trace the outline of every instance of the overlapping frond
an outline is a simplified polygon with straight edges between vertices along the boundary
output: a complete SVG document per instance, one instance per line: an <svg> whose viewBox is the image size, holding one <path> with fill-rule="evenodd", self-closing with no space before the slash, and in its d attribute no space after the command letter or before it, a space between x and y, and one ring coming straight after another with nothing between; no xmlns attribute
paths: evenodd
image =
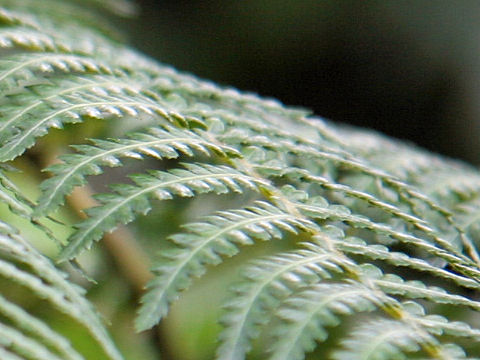
<svg viewBox="0 0 480 360"><path fill-rule="evenodd" d="M382 293L377 294L367 287L354 283L352 284L318 284L304 290L289 298L277 312L277 316L282 319L284 325L279 327L275 334L276 340L273 344L271 350L272 354L270 358L278 360L283 359L289 359L296 360L304 358L304 353L313 350L316 346L315 341L323 341L329 336L324 327L335 326L341 323L339 315L348 315L366 311L373 311L382 303L389 300Z"/></svg>
<svg viewBox="0 0 480 360"><path fill-rule="evenodd" d="M258 186L269 186L268 182L244 174L235 169L221 165L193 164L185 163L183 168L173 169L167 172L159 171L152 171L148 174L131 175L131 179L136 185L120 184L112 187L116 192L96 196L103 205L92 208L87 211L89 218L85 221L77 225L77 231L69 238L69 243L60 256L60 260L66 260L75 257L85 248L89 248L92 242L101 238L104 233L113 230L119 223L126 224L134 220L137 215L141 214L146 215L151 209L150 199L166 200L171 199L175 196L186 197L191 197L197 194L212 192L219 194L232 192L242 193L244 188L258 191Z"/></svg>
<svg viewBox="0 0 480 360"><path fill-rule="evenodd" d="M92 59L88 57L70 54L52 53L23 53L0 59L0 93L6 93L13 92L17 89L30 84L34 84L40 82L39 77L47 77L58 71L65 74L112 74L113 70L106 65Z"/></svg>
<svg viewBox="0 0 480 360"><path fill-rule="evenodd" d="M69 341L63 336L55 332L43 322L29 314L17 305L0 296L0 313L11 321L19 328L39 338L45 344L53 348L62 355L66 359L78 360L83 358L71 345ZM23 352L22 346L33 344L38 347L41 345L37 342L29 339L21 333L12 329L8 331L6 326L3 330L11 335L10 341L18 341L19 353ZM46 358L58 359L59 357L48 351L45 347L41 347L42 350L36 356ZM48 357L45 357L44 353L48 353ZM37 351L33 351L34 356Z"/></svg>
<svg viewBox="0 0 480 360"><path fill-rule="evenodd" d="M419 336L414 326L410 326L402 322L390 321L392 320L379 319L367 323L358 327L358 328L350 339L344 341L345 350L334 353L335 360L378 359L386 360L389 359L407 359L414 353L421 351L423 346L436 345L435 339L430 335ZM444 346L439 349L438 354L431 356L424 356L423 359L436 359L440 358L449 359L465 359L465 353L459 348L455 346Z"/></svg>
<svg viewBox="0 0 480 360"><path fill-rule="evenodd" d="M35 296L46 301L61 312L70 317L86 328L112 359L123 359L111 340L96 313L83 295L84 291L68 281L65 275L51 264L51 262L40 254L17 235L13 234L0 235L0 276L24 287ZM82 358L78 352L72 348L65 336L57 333L41 320L27 313L16 305L5 298L0 297L0 314L7 318L21 331L2 324L2 331L6 337L0 336L0 338L7 339L6 348L12 348L20 355L30 354L26 357L34 358L55 359L60 358L77 360ZM61 355L55 355L46 349L39 351L45 345L50 346ZM21 267L28 266L28 271Z"/></svg>
<svg viewBox="0 0 480 360"><path fill-rule="evenodd" d="M23 217L30 219L33 211L29 205L28 200L23 198L21 193L8 179L0 169L0 200L3 204L7 205L12 212Z"/></svg>
<svg viewBox="0 0 480 360"><path fill-rule="evenodd" d="M46 169L53 174L53 177L45 181L40 187L44 191L35 210L37 214L46 214L62 203L64 196L69 194L75 186L80 186L86 183L85 176L90 175L98 175L102 173L102 166L110 167L121 166L120 158L127 158L142 159L147 156L159 159L164 158L168 159L177 158L180 154L189 156L193 156L195 152L208 155L212 153L222 156L239 154L232 148L219 146L206 140L196 133L186 130L181 131L171 127L166 127L165 130L160 128L149 128L143 132L132 133L126 139L92 140L92 145L81 145L73 146L78 153L65 155L60 157L63 163L54 165Z"/></svg>
<svg viewBox="0 0 480 360"><path fill-rule="evenodd" d="M141 113L156 117L157 121L176 122L180 120L187 122L184 118L173 117L164 106L141 94L139 89L120 80L102 79L71 81L53 86L43 84L29 87L30 92L10 96L10 103L4 107L3 117L0 121L0 139L4 139L4 143L0 148L0 160L5 161L13 159L35 144L35 139L46 134L49 128L62 128L64 124L81 122L85 117L100 119L129 116L135 116ZM38 97L44 90L46 94L42 97Z"/></svg>
<svg viewBox="0 0 480 360"><path fill-rule="evenodd" d="M344 271L343 267L349 265L336 255L325 251L318 247L310 244L307 248L292 253L280 255L251 265L244 271L246 280L233 288L232 296L226 303L225 307L227 312L222 319L222 323L225 328L220 337L221 342L216 355L220 359L242 359L251 348L251 343L260 333L263 326L268 323L272 315L272 311L286 298L296 290L309 284L314 284L322 279L328 279Z"/></svg>
<svg viewBox="0 0 480 360"><path fill-rule="evenodd" d="M381 260L391 264L397 267L407 267L419 271L424 272L430 275L452 281L460 286L477 290L480 284L476 281L468 277L460 275L450 271L446 270L444 266L437 266L421 258L412 257L403 252L391 251L387 246L377 244L369 245L364 241L357 237L342 237L335 241L335 246L341 251L347 254L362 256L372 261ZM322 243L324 239L320 238L316 241Z"/></svg>
<svg viewBox="0 0 480 360"><path fill-rule="evenodd" d="M335 359L467 359L480 351L479 309L480 259L477 249L480 239L480 176L477 170L369 132L334 125L311 116L308 111L283 106L280 102L212 84L153 61L122 44L122 35L86 7L87 3L125 16L134 13L134 6L128 1L0 0L0 157L1 170L12 160L19 169L32 162L51 176L38 186L41 193L37 199L0 172L0 200L9 212L32 221L33 226L48 231L44 219L55 210L73 231L57 260L70 261L121 224L129 224L141 216L150 214L155 200L191 198L209 202L203 220L192 222L187 211L171 216L185 222L182 232L170 236L170 247L153 258L152 279L148 284L136 321L137 330L150 329L166 316L171 305L199 277L208 275L208 269L243 251L242 247L266 240L294 239L289 250L249 262L225 303L217 359L242 360L257 345L273 359L303 359L305 354L322 346ZM122 359L81 289L67 280L64 274L15 232L13 225L0 222L0 276L28 291L85 328L111 359ZM70 344L68 334L61 334L41 318L25 310L4 292L0 293L0 357L7 359L83 359L82 352ZM98 206L85 210L86 219L72 226L63 201L76 187L85 185L89 176L103 175L107 167L122 167L130 183L111 185L106 194L95 194ZM39 140L55 128L70 135L70 125L92 119L106 120L88 143L70 144L74 152L46 147ZM236 193L241 196L225 197L222 205L198 195L208 193L219 194ZM152 170L130 169L125 159L147 160ZM149 238L148 249L163 249L163 238ZM155 219L168 235L174 227L164 219ZM342 332L337 342L329 339L329 333L338 325ZM259 337L271 340L269 349L255 342Z"/></svg>
<svg viewBox="0 0 480 360"><path fill-rule="evenodd" d="M189 233L175 234L170 239L176 245L175 249L166 252L153 270L157 277L148 284L148 291L143 300L143 305L140 310L137 326L142 330L154 326L167 313L169 304L178 297L180 292L186 289L190 284L193 277L197 277L205 274L207 265L217 265L221 262L223 257L231 257L239 252L239 246L252 245L256 239L265 240L282 237L282 230L293 233L314 228L314 224L304 220L300 220L268 203L264 202L258 202L253 206L243 209L221 212L214 216L208 217L204 222L185 225Z"/></svg>

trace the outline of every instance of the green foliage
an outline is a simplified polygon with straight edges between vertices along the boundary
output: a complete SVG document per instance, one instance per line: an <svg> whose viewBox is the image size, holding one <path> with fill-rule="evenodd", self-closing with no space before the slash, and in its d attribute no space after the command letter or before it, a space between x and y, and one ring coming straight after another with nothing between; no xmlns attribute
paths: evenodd
<svg viewBox="0 0 480 360"><path fill-rule="evenodd" d="M240 360L246 357L294 360L312 356L336 359L474 359L480 353L479 302L480 258L477 249L480 239L480 173L467 165L439 157L380 135L333 124L273 101L187 76L147 58L122 44L123 36L104 22L95 5L121 15L133 15L134 6L125 1L0 0L0 356L2 359L108 359L158 357L161 350L144 338L120 349L120 331L103 323L92 302L108 313L118 294L111 294L116 283L124 293L127 286L145 288L135 319L128 317L128 339L134 331L169 337L149 330L168 320L176 300L186 298L200 276L213 283L216 265L225 270L221 283L231 288L218 321L223 329L218 334L217 359ZM103 303L93 296L89 301L84 289L75 282L109 293ZM54 242L60 249L47 254L33 244ZM134 276L152 262L150 280ZM178 359L201 358L176 352ZM106 317L121 325L118 313ZM92 243L108 237L107 247ZM89 275L105 284L88 284ZM125 247L136 237L135 251ZM74 332L64 325L75 322ZM74 214L84 210L84 220ZM177 331L166 325L164 332Z"/></svg>

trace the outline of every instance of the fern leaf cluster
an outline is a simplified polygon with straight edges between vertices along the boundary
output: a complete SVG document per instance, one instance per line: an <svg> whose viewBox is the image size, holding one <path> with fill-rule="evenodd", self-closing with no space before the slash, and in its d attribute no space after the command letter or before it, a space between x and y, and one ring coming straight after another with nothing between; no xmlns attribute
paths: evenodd
<svg viewBox="0 0 480 360"><path fill-rule="evenodd" d="M124 44L122 35L99 18L97 6L121 15L132 15L136 8L127 1L0 0L0 163L0 202L6 205L1 217L0 254L0 278L15 288L22 289L81 326L109 359L124 358L82 289L66 276L65 264L76 260L97 241L120 226L133 223L132 234L142 232L135 227L137 218L153 217L174 200L180 229L161 217L153 220L163 225L162 235L138 243L153 265L141 299L135 325L138 332L154 328L198 278L208 276L213 266L233 263L227 258L250 253L248 260L237 263L239 276L230 281L230 295L225 299L216 359L240 360L246 357L293 360L313 356L335 359L474 359L480 352L479 310L480 260L477 249L480 239L480 174L476 169L370 132L337 125L272 100L211 84L151 60ZM0 300L0 358L5 359L82 359L86 357L70 338L1 287ZM59 245L58 254L43 254L32 245L31 234L16 230L18 216ZM83 220L73 221L68 210L83 211L71 195L76 188L89 185L94 193ZM17 178L27 163L45 178L35 184L37 198ZM260 241L282 244L268 248L273 253L258 257L244 246L261 247ZM65 241L52 228L52 220L68 227L71 233ZM88 134L89 140L74 132L83 123L99 129ZM114 179L107 189L98 190L98 179ZM201 206L201 216L187 209ZM123 169L118 177L111 168Z"/></svg>

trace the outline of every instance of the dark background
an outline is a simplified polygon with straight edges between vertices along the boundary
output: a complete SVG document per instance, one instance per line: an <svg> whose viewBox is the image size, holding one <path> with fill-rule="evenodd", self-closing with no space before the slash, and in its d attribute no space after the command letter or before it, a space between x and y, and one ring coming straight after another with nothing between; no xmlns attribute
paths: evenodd
<svg viewBox="0 0 480 360"><path fill-rule="evenodd" d="M392 0L234 0L230 1L174 0L136 0L141 9L139 18L131 22L130 32L131 42L142 51L177 68L220 83L278 98L286 104L310 108L318 115L337 121L375 129L393 136L412 141L431 150L479 164L480 105L480 0L406 0L402 1Z"/></svg>

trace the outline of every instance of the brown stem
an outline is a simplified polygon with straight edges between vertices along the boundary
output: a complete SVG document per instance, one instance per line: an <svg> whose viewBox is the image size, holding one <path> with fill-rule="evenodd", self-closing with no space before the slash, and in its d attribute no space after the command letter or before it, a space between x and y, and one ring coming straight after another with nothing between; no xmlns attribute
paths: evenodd
<svg viewBox="0 0 480 360"><path fill-rule="evenodd" d="M109 253L113 258L123 276L137 293L142 293L146 283L153 277L149 270L151 266L149 257L145 254L135 240L133 234L124 226L119 226L116 230L104 235L103 243ZM84 209L100 205L93 199L93 189L88 185L80 187L76 187L72 193L67 199L70 206L77 214L80 218L85 218ZM44 168L51 165L59 161L59 156L58 149L41 149L37 149L40 164Z"/></svg>
<svg viewBox="0 0 480 360"><path fill-rule="evenodd" d="M115 231L105 234L103 239L103 243L115 261L118 265L119 270L137 292L143 292L146 283L153 277L149 270L150 266L150 260L135 241L132 233L124 226L119 226ZM71 208L75 210L79 216L84 218L85 216L82 210L99 204L92 198L93 192L89 186L84 186L75 189L68 199Z"/></svg>

